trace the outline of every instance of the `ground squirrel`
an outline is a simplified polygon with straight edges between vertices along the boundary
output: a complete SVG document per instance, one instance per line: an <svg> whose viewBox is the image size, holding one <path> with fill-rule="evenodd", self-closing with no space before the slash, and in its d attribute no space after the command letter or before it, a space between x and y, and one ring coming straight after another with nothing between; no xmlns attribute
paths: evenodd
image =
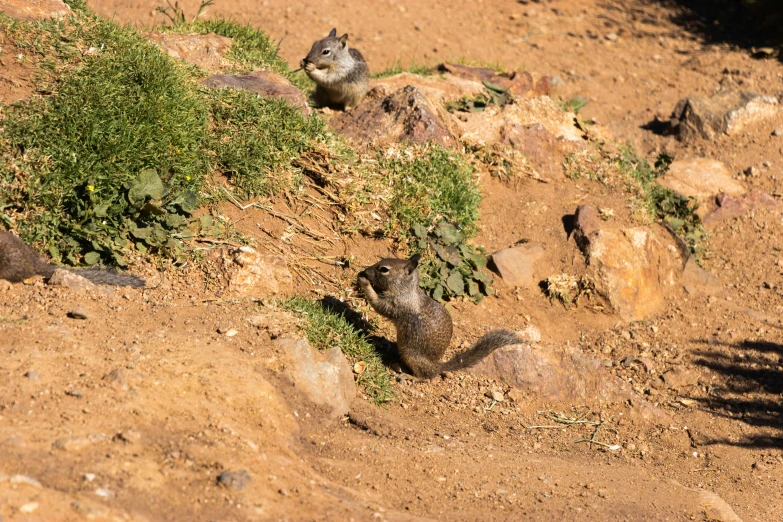
<svg viewBox="0 0 783 522"><path fill-rule="evenodd" d="M313 99L318 106L324 106L332 104L342 105L345 110L349 110L359 104L369 89L369 69L361 53L356 49L347 47L348 34L336 37L336 29L332 29L327 37L314 43L306 58L301 61L301 66L309 77L317 84Z"/></svg>
<svg viewBox="0 0 783 522"><path fill-rule="evenodd" d="M419 288L418 263L421 256L415 255L408 260L392 258L384 259L359 273L358 284L366 299L377 312L394 322L397 335L397 344L401 359L418 378L432 378L446 371L452 371L471 367L499 347L519 343L520 339L512 332L505 330L494 330L484 335L469 349L444 363L439 362L450 343L453 328L451 318L445 307L428 296Z"/></svg>
<svg viewBox="0 0 783 522"><path fill-rule="evenodd" d="M9 232L0 231L0 279L4 279L13 283L22 281L33 276L40 275L50 279L57 267L42 260L37 253L20 239ZM77 269L71 271L87 279L96 284L102 284L116 286L125 286L140 287L145 285L145 281L135 276L123 275L103 269Z"/></svg>

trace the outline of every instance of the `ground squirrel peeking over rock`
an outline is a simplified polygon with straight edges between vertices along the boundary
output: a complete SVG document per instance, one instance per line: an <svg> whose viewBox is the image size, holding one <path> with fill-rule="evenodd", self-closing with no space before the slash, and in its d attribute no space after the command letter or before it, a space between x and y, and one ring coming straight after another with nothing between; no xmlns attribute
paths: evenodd
<svg viewBox="0 0 783 522"><path fill-rule="evenodd" d="M513 332L501 329L492 331L484 335L469 349L444 363L439 362L449 346L452 335L452 320L445 307L428 296L419 288L418 263L421 256L415 255L407 260L392 258L384 259L359 273L358 284L366 299L377 312L394 323L397 335L397 345L401 359L418 378L432 378L444 372L467 368L475 364L498 348L522 342Z"/></svg>
<svg viewBox="0 0 783 522"><path fill-rule="evenodd" d="M20 239L9 232L0 231L0 278L15 283L37 275L50 278L58 267L42 260L37 253ZM95 269L76 269L70 271L85 278L93 283L116 286L124 286L141 287L145 285L145 281L135 276L117 274L109 270L97 268Z"/></svg>
<svg viewBox="0 0 783 522"><path fill-rule="evenodd" d="M333 104L343 106L345 110L350 110L361 102L369 88L369 69L361 53L356 49L347 47L348 34L336 37L336 29L332 29L327 37L314 43L306 58L301 61L300 65L306 73L317 85L313 98L317 106L325 106Z"/></svg>

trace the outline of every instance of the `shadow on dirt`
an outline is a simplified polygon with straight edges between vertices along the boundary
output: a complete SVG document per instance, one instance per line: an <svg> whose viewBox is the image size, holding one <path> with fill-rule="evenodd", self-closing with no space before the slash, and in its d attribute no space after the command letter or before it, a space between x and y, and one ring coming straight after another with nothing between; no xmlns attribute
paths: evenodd
<svg viewBox="0 0 783 522"><path fill-rule="evenodd" d="M354 328L365 336L367 340L381 356L384 365L389 366L400 363L399 355L396 349L396 344L383 337L374 334L375 327L362 317L362 314L354 310L347 304L331 296L327 296L318 301L324 309L336 314L342 315L347 322Z"/></svg>
<svg viewBox="0 0 783 522"><path fill-rule="evenodd" d="M706 444L723 444L746 447L761 448L783 448L783 372L780 368L783 360L783 344L760 341L746 341L734 344L708 342L703 340L698 342L708 346L730 346L738 352L732 356L706 349L695 352L696 363L726 377L725 386L716 386L712 388L710 397L697 399L702 403L702 407L716 415L743 422L749 425L769 431L769 434L753 436L740 440L712 439Z"/></svg>
<svg viewBox="0 0 783 522"><path fill-rule="evenodd" d="M665 0L661 2L654 0L647 0L652 3L681 8L671 20L690 32L698 34L710 43L727 43L748 50L783 44L783 30L780 26L783 22L783 3L779 0L755 0L751 2L744 0ZM759 53L759 57L764 57L765 53ZM783 56L777 57L783 61Z"/></svg>

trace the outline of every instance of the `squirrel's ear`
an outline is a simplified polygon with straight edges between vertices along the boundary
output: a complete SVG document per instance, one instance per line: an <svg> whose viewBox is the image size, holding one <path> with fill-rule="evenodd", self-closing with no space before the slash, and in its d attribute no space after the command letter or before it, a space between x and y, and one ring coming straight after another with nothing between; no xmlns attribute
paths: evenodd
<svg viewBox="0 0 783 522"><path fill-rule="evenodd" d="M333 28L330 32L328 36L329 37L335 37L336 35L336 28Z"/></svg>
<svg viewBox="0 0 783 522"><path fill-rule="evenodd" d="M346 44L348 39L348 35L347 33L343 35L342 35L339 40L342 47L345 47Z"/></svg>
<svg viewBox="0 0 783 522"><path fill-rule="evenodd" d="M409 274L416 270L421 256L420 254L416 254L414 255L408 259L408 262L405 267L407 271Z"/></svg>

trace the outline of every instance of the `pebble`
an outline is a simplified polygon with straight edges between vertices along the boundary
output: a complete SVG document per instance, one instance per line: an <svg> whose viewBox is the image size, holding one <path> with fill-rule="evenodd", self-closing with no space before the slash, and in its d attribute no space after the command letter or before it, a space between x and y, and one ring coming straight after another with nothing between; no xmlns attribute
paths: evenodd
<svg viewBox="0 0 783 522"><path fill-rule="evenodd" d="M562 85L566 83L565 82L560 76L555 75L550 78L550 83L552 87L557 87Z"/></svg>
<svg viewBox="0 0 783 522"><path fill-rule="evenodd" d="M227 327L218 327L217 329L217 333L222 334L226 334L232 329L230 328L226 326Z"/></svg>
<svg viewBox="0 0 783 522"><path fill-rule="evenodd" d="M775 129L772 133L773 136L778 137L782 135L783 135L783 128L777 128L779 129Z"/></svg>
<svg viewBox="0 0 783 522"><path fill-rule="evenodd" d="M25 377L32 381L38 381L40 377L38 373L38 372L32 370L25 372L24 377Z"/></svg>
<svg viewBox="0 0 783 522"><path fill-rule="evenodd" d="M773 164L769 161L764 161L762 164L762 166L766 168L770 168L772 165Z"/></svg>
<svg viewBox="0 0 783 522"><path fill-rule="evenodd" d="M747 168L744 172L745 175L749 177L757 177L759 174L759 169L755 167L752 166Z"/></svg>
<svg viewBox="0 0 783 522"><path fill-rule="evenodd" d="M64 393L67 395L77 398L82 398L83 396L82 392L81 392L77 390L68 390Z"/></svg>
<svg viewBox="0 0 783 522"><path fill-rule="evenodd" d="M244 488L252 479L248 472L245 470L233 471L224 471L218 475L216 482L221 486L238 491Z"/></svg>
<svg viewBox="0 0 783 522"><path fill-rule="evenodd" d="M613 42L618 40L619 36L615 33L609 33L605 35L605 39Z"/></svg>
<svg viewBox="0 0 783 522"><path fill-rule="evenodd" d="M488 390L485 395L493 400L497 402L501 402L505 401L503 392L498 390Z"/></svg>
<svg viewBox="0 0 783 522"><path fill-rule="evenodd" d="M238 330L234 329L229 329L229 330L225 332L226 337L231 337L235 336L239 333Z"/></svg>
<svg viewBox="0 0 783 522"><path fill-rule="evenodd" d="M89 317L88 316L84 310L80 309L75 309L67 313L67 317L74 319L85 320Z"/></svg>
<svg viewBox="0 0 783 522"><path fill-rule="evenodd" d="M31 502L21 506L19 509L20 512L26 514L32 513L38 509L39 505L37 502Z"/></svg>

